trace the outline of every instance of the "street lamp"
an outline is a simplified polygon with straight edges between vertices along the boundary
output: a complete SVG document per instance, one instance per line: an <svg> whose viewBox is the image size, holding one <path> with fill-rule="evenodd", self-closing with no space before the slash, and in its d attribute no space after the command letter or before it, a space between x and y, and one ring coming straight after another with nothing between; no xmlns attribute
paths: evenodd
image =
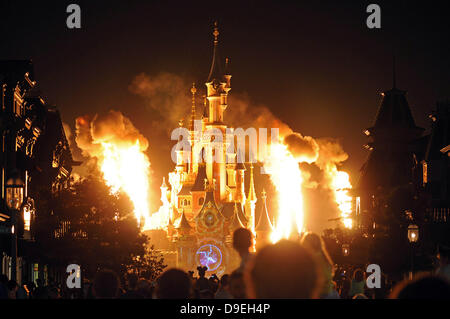
<svg viewBox="0 0 450 319"><path fill-rule="evenodd" d="M19 175L18 172L14 172L10 178L7 181L5 186L6 190L6 204L10 211L11 215L11 233L12 231L11 248L12 261L11 264L11 280L17 280L17 229L18 231L17 222L17 215L20 208L23 202L24 184Z"/></svg>
<svg viewBox="0 0 450 319"><path fill-rule="evenodd" d="M408 226L408 230L407 235L408 233L408 239L411 245L411 263L410 280L414 279L413 278L414 266L414 244L418 241L419 237L419 228L417 225L413 224L412 224Z"/></svg>
<svg viewBox="0 0 450 319"><path fill-rule="evenodd" d="M350 249L349 244L343 244L342 247L342 252L343 256L349 256L350 252Z"/></svg>
<svg viewBox="0 0 450 319"><path fill-rule="evenodd" d="M419 237L419 227L416 225L412 224L408 226L408 239L410 243L414 243L418 241Z"/></svg>

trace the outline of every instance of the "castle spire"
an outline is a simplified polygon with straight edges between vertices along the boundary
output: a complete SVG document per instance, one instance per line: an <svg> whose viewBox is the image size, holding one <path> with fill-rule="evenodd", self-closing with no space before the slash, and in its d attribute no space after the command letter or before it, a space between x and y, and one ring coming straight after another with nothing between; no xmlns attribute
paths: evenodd
<svg viewBox="0 0 450 319"><path fill-rule="evenodd" d="M196 87L194 82L191 89L192 98L191 115L190 124L189 128L192 132L194 129L194 125L196 113L195 99L195 95L197 91Z"/></svg>
<svg viewBox="0 0 450 319"><path fill-rule="evenodd" d="M251 162L250 171L250 182L249 189L248 200L251 202L256 202L257 200L254 183L253 169L253 165Z"/></svg>
<svg viewBox="0 0 450 319"><path fill-rule="evenodd" d="M267 200L266 191L263 189L261 196L263 203L261 211L258 222L255 228L256 233L257 232L263 232L272 231L273 227L272 223L271 223L267 208L267 205L266 198Z"/></svg>
<svg viewBox="0 0 450 319"><path fill-rule="evenodd" d="M208 77L207 82L211 82L215 79L216 80L220 80L221 76L223 75L220 68L220 61L218 49L218 35L219 37L218 23L216 20L214 23L214 29L213 33L214 39L214 45L212 62L210 70Z"/></svg>

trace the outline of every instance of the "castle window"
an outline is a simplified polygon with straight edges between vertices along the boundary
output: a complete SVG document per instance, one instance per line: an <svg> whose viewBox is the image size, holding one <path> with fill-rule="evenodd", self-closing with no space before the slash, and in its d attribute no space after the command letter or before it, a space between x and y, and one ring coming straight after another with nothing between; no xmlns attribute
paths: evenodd
<svg viewBox="0 0 450 319"><path fill-rule="evenodd" d="M199 206L200 205L203 205L204 201L204 198L202 197L200 197L198 201Z"/></svg>

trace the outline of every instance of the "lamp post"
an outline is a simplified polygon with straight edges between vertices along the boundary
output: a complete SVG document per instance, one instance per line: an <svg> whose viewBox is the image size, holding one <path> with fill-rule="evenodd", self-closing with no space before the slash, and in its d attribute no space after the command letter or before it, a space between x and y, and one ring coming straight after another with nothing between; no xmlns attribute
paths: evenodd
<svg viewBox="0 0 450 319"><path fill-rule="evenodd" d="M343 244L342 247L342 252L343 256L349 256L350 252L350 248L349 244Z"/></svg>
<svg viewBox="0 0 450 319"><path fill-rule="evenodd" d="M17 216L20 208L23 202L23 198L24 184L20 178L18 172L14 172L7 182L5 186L6 190L6 203L11 213L11 254L11 280L17 280L17 233L18 229L17 224Z"/></svg>
<svg viewBox="0 0 450 319"><path fill-rule="evenodd" d="M410 280L414 279L413 278L414 266L414 246L417 241L418 241L419 237L419 228L418 226L414 224L410 224L408 227L408 229L407 236L408 234L408 239L411 245L411 265Z"/></svg>

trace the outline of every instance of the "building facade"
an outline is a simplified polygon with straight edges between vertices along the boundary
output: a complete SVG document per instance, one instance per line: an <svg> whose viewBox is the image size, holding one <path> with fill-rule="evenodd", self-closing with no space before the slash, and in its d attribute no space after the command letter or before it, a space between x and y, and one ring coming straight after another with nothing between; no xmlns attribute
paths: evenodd
<svg viewBox="0 0 450 319"><path fill-rule="evenodd" d="M35 219L39 214L39 201L41 197L68 187L71 171L74 164L68 142L65 135L59 112L54 106L48 105L40 93L34 77L32 61L0 61L0 100L1 106L0 122L1 138L0 142L1 148L0 156L1 170L0 186L1 190L0 212L2 217L0 221L2 232L0 236L2 260L2 273L11 277L11 267L12 213L8 208L5 201L6 191L6 182L13 172L23 181L23 203L18 212L17 221L18 248L17 269L17 282L34 281L39 277L46 280L47 266L38 263L35 257L31 257L35 243L33 229Z"/></svg>
<svg viewBox="0 0 450 319"><path fill-rule="evenodd" d="M167 238L171 244L167 252L175 253L176 266L193 270L200 265L208 267L208 272L220 274L234 270L239 264L239 257L232 247L232 235L234 230L240 227L248 228L255 236L255 208L257 200L253 175L253 164L245 164L236 159L241 156L235 147L230 148L227 141L226 111L228 107L228 98L231 88L231 75L229 71L229 60L225 58L225 66L223 67L219 54L217 22L213 30L214 42L211 68L205 84L206 90L201 118L197 116L196 96L197 90L194 85L191 90L192 96L191 116L187 124L180 120L180 127L185 125L189 133L189 141L191 152L186 153L183 149L176 151L177 162L175 168L168 176L169 186L164 180L161 189L161 200L167 211ZM219 139L206 132L220 132L223 138ZM248 182L246 187L246 173ZM265 227L268 223L261 223Z"/></svg>

